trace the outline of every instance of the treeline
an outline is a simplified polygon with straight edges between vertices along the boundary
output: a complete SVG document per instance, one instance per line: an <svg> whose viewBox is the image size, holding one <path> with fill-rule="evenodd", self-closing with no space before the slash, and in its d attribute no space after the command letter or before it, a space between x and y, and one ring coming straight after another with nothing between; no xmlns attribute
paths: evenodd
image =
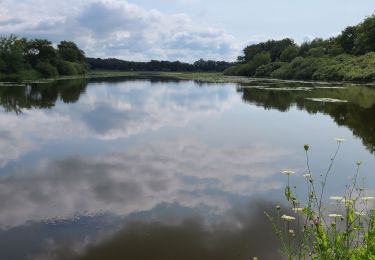
<svg viewBox="0 0 375 260"><path fill-rule="evenodd" d="M222 72L229 67L235 64L230 62L222 61L205 60L201 59L197 61L192 64L178 61L162 61L152 60L149 62L141 62L127 61L111 58L106 59L94 58L86 58L86 62L91 70L105 70L128 71L175 71L184 72L203 71Z"/></svg>
<svg viewBox="0 0 375 260"><path fill-rule="evenodd" d="M85 56L84 52L73 42L62 41L57 45L57 49L55 49L50 41L43 39L32 39L20 38L13 35L7 37L0 37L0 79L16 80L19 79L32 79L56 77L60 75L77 75L86 73Z"/></svg>
<svg viewBox="0 0 375 260"><path fill-rule="evenodd" d="M230 75L234 75L258 77L265 77L285 79L310 80L345 81L353 81L366 82L375 81L375 16L370 16L361 23L356 26L347 27L339 36L326 39L317 38L312 41L298 45L292 40L288 38L278 41L272 40L247 46L243 51L243 56L238 57L239 64L231 67L225 70L223 74Z"/></svg>

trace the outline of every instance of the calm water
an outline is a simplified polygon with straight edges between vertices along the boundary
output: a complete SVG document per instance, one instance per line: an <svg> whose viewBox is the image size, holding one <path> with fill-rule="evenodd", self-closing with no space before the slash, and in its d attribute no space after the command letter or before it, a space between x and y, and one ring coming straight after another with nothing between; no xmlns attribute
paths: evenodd
<svg viewBox="0 0 375 260"><path fill-rule="evenodd" d="M279 171L290 168L296 172L292 182L303 195L304 143L310 144L312 168L318 174L325 170L336 147L335 137L346 138L329 181L327 196L341 194L354 171L356 160L363 160L362 176L366 176L365 182L371 193L375 184L375 88L347 85L342 86L293 83L255 82L246 86L234 84L205 84L188 81L117 79L83 81L60 81L55 83L5 86L0 86L0 259L238 259L249 259L255 255L263 259L279 259L278 243L263 212L273 212L276 203L282 203L285 178Z"/></svg>

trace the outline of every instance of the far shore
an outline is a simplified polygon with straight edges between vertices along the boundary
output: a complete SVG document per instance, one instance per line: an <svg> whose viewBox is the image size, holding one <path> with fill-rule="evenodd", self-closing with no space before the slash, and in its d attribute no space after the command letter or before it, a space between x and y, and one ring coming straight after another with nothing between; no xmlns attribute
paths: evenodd
<svg viewBox="0 0 375 260"><path fill-rule="evenodd" d="M256 78L241 76L230 76L217 72L175 72L153 71L115 71L93 70L84 75L67 76L63 76L52 78L33 80L26 80L20 81L26 83L40 83L58 80L80 79L103 78L117 78L115 77L124 78L145 79L160 78L180 80L192 80L204 83L232 83L245 84L243 85L259 82L269 82L292 83L318 84L321 85L340 85L344 84L368 86L375 87L375 83L336 82L313 81L293 80L286 80L270 78ZM0 81L0 86L10 82L4 82Z"/></svg>

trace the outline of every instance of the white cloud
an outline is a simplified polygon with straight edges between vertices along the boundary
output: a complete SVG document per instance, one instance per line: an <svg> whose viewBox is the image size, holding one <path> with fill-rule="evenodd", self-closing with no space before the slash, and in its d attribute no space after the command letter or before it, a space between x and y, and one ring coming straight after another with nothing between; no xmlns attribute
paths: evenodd
<svg viewBox="0 0 375 260"><path fill-rule="evenodd" d="M190 120L202 116L210 116L220 113L233 104L238 97L228 89L202 88L188 88L191 82L180 82L181 89L160 84L156 87L152 87L149 82L143 81L125 82L117 85L116 90L109 90L100 84L90 83L90 91L80 97L80 102L66 106L60 105L51 110L26 109L19 115L5 112L1 113L0 128L0 149L5 152L0 155L0 166L4 166L11 161L17 159L31 151L37 149L52 140L68 140L77 137L78 131L80 138L86 138L104 140L113 140L127 137L166 126L180 127L186 125Z"/></svg>
<svg viewBox="0 0 375 260"><path fill-rule="evenodd" d="M55 42L62 40L74 40L91 56L104 57L115 57L132 60L167 59L172 60L179 59L185 61L193 61L200 58L211 59L234 59L239 50L235 38L227 33L221 28L194 23L187 14L165 14L155 10L147 10L137 5L124 1L117 0L83 1L77 5L76 1L70 0L53 5L49 2L41 0L27 1L21 1L17 2L6 0L0 8L0 31L4 34L13 33L28 37L40 37L47 38Z"/></svg>
<svg viewBox="0 0 375 260"><path fill-rule="evenodd" d="M93 214L103 212L124 216L136 212L149 210L162 203L173 203L178 202L181 206L194 207L204 205L219 213L231 208L230 196L242 196L246 197L264 191L279 189L283 184L271 177L279 171L275 164L291 154L286 151L259 146L241 148L228 146L224 146L220 148L207 146L197 141L186 139L172 140L141 144L129 151L88 159L76 157L70 157L60 160L38 161L33 168L16 172L6 176L0 176L0 197L7 199L0 203L0 227L10 227L21 225L31 220L68 219L74 217L77 213L86 214Z"/></svg>

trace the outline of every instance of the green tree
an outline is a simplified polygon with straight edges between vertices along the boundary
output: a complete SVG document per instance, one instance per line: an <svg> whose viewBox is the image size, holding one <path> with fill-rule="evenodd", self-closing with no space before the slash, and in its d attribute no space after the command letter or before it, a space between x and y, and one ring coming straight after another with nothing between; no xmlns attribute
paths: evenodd
<svg viewBox="0 0 375 260"><path fill-rule="evenodd" d="M21 39L16 36L12 35L8 36L10 37L0 37L0 58L3 62L3 67L2 71L6 73L14 73L19 71L23 66L23 60L24 62L23 56L25 45L24 47L25 42L24 39Z"/></svg>
<svg viewBox="0 0 375 260"><path fill-rule="evenodd" d="M366 19L363 23L358 26L357 27L357 37L355 41L354 50L355 54L359 54L360 55L369 52L375 51L375 16L371 16Z"/></svg>
<svg viewBox="0 0 375 260"><path fill-rule="evenodd" d="M337 38L338 42L343 50L347 53L352 53L354 48L355 43L357 36L357 28L355 27L347 27Z"/></svg>
<svg viewBox="0 0 375 260"><path fill-rule="evenodd" d="M61 59L72 62L84 63L85 57L84 51L78 48L76 44L74 42L68 41L61 41L59 45L58 43L58 54Z"/></svg>
<svg viewBox="0 0 375 260"><path fill-rule="evenodd" d="M285 62L289 62L291 61L298 56L299 50L299 48L297 46L291 45L284 49L280 56L280 60Z"/></svg>
<svg viewBox="0 0 375 260"><path fill-rule="evenodd" d="M34 39L26 42L25 58L28 63L33 67L35 68L38 63L41 62L45 62L53 64L57 63L56 62L56 52L52 45L50 41L42 39Z"/></svg>

